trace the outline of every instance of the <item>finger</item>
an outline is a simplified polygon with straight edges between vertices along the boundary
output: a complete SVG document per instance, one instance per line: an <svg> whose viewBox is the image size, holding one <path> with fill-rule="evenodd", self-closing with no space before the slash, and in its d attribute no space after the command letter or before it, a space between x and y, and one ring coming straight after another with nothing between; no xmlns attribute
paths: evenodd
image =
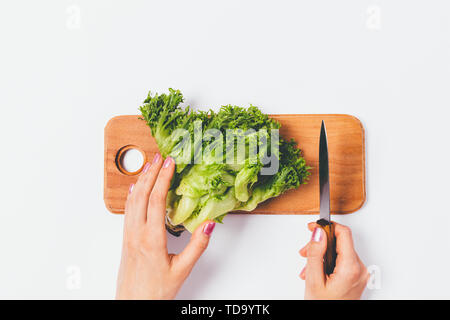
<svg viewBox="0 0 450 320"><path fill-rule="evenodd" d="M307 250L309 243L304 246L304 247L300 249L299 253L301 256L306 258L307 256ZM307 226L310 231L314 231L315 228L318 227L317 223L315 222L309 222Z"/></svg>
<svg viewBox="0 0 450 320"><path fill-rule="evenodd" d="M167 194L169 189L172 177L174 173L175 166L175 162L171 157L167 157L164 162L161 169L158 174L157 178L151 193L148 204L147 213L147 221L150 227L156 232L165 232L165 225L166 203Z"/></svg>
<svg viewBox="0 0 450 320"><path fill-rule="evenodd" d="M210 238L215 226L215 222L211 221L206 221L196 228L196 229L192 235L190 241L182 252L178 255L174 257L174 262L173 266L176 271L186 276L190 273L195 264L201 256L208 246Z"/></svg>
<svg viewBox="0 0 450 320"><path fill-rule="evenodd" d="M161 156L158 154L156 154L153 160L152 164L148 163L145 164L141 174L138 179L136 183L131 187L130 185L129 194L127 200L126 220L130 223L145 223L149 196L155 182L161 161Z"/></svg>
<svg viewBox="0 0 450 320"><path fill-rule="evenodd" d="M135 185L135 183L131 183L129 186L127 197L125 205L125 210L126 210L128 203Z"/></svg>
<svg viewBox="0 0 450 320"><path fill-rule="evenodd" d="M305 275L306 267L304 267L301 272L300 275L299 275L302 280L305 280Z"/></svg>
<svg viewBox="0 0 450 320"><path fill-rule="evenodd" d="M318 227L317 223L315 222L311 222L307 224L309 231L312 231L310 232L314 231L315 228Z"/></svg>
<svg viewBox="0 0 450 320"><path fill-rule="evenodd" d="M335 272L333 273L339 274L346 277L355 275L360 273L362 263L359 258L354 248L354 245L351 230L349 227L339 224L335 223L336 248L337 256Z"/></svg>
<svg viewBox="0 0 450 320"><path fill-rule="evenodd" d="M327 244L327 237L325 231L319 227L315 228L310 242L307 249L307 262L305 274L306 284L315 288L322 288L325 284L325 280L323 262L323 258L326 250Z"/></svg>
<svg viewBox="0 0 450 320"><path fill-rule="evenodd" d="M335 226L336 248L337 254L343 256L352 256L352 257L356 256L356 251L355 253L351 229L348 227L334 222Z"/></svg>
<svg viewBox="0 0 450 320"><path fill-rule="evenodd" d="M310 243L307 244L302 248L299 250L299 254L303 257L306 258L307 256L307 252L308 244Z"/></svg>
<svg viewBox="0 0 450 320"><path fill-rule="evenodd" d="M302 248L301 248L299 252L300 254L303 258L306 258L307 253L308 249L309 242ZM308 223L308 227L309 231L314 231L315 228L318 227L317 223L313 222L309 222L311 223Z"/></svg>

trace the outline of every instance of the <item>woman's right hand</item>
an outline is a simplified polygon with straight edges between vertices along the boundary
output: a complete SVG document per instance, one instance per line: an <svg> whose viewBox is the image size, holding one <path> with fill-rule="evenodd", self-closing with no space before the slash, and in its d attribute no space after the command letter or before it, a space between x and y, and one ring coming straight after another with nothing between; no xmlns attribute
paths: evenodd
<svg viewBox="0 0 450 320"><path fill-rule="evenodd" d="M366 268L359 258L354 248L353 241L350 228L333 222L335 225L336 247L337 255L336 266L333 273L329 276L325 275L323 269L323 257L325 253L327 244L326 233L315 223L308 223L308 229L313 232L310 242L304 247L300 251L301 256L307 258L307 264L300 274L301 279L306 280L305 291L305 299L360 299L369 278L369 274Z"/></svg>

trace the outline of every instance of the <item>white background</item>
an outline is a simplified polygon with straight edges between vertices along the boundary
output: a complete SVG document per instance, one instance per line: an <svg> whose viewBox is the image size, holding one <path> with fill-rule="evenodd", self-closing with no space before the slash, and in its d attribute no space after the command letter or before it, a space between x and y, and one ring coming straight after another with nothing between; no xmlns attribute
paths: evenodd
<svg viewBox="0 0 450 320"><path fill-rule="evenodd" d="M109 214L103 203L103 129L109 118L123 114L136 114L148 90L164 92L171 86L184 92L187 103L198 108L216 108L223 104L258 105L267 113L347 113L357 116L366 129L367 175L367 201L364 207L354 214L334 218L353 229L357 250L365 264L379 267L379 288L366 291L364 298L450 298L448 272L450 243L448 198L449 188L448 112L450 101L450 2L445 0L231 1L11 1L0 3L0 126L1 146L0 204L0 298L113 298L120 256L123 216ZM179 294L178 298L228 298L302 299L305 285L297 276L305 262L296 252L311 237L305 226L317 216L242 216L229 216L214 232L210 246ZM185 235L178 239L170 237L170 249L179 250L189 239Z"/></svg>

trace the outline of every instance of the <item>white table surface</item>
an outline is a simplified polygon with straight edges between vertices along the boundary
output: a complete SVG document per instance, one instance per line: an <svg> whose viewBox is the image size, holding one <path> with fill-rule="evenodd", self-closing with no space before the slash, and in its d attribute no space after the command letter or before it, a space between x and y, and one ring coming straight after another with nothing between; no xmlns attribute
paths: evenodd
<svg viewBox="0 0 450 320"><path fill-rule="evenodd" d="M0 100L1 168L0 201L0 298L113 298L120 256L123 216L108 213L103 202L103 129L109 118L123 114L134 114L149 90L164 92L170 87L181 89L188 104L201 108L216 108L223 104L259 105L265 113L348 113L358 117L366 129L367 202L359 212L334 219L353 228L357 251L364 262L377 272L376 281L363 297L370 299L416 298L450 298L447 267L450 263L448 138L450 98L450 2L444 0L276 1L10 1L0 3ZM229 216L214 232L210 246L179 293L179 298L228 299L232 298L303 299L304 284L297 276L305 262L297 252L310 236L305 225L316 216L240 216ZM178 239L170 237L170 250L179 250L189 239L186 234Z"/></svg>

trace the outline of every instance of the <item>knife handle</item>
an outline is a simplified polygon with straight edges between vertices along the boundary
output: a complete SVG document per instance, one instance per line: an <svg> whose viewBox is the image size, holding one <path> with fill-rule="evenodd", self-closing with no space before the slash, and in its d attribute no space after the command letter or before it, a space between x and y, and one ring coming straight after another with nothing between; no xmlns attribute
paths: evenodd
<svg viewBox="0 0 450 320"><path fill-rule="evenodd" d="M316 222L326 233L327 237L327 247L326 252L324 256L324 272L327 276L333 273L335 267L337 254L336 249L335 226L335 224L324 219L321 219Z"/></svg>

